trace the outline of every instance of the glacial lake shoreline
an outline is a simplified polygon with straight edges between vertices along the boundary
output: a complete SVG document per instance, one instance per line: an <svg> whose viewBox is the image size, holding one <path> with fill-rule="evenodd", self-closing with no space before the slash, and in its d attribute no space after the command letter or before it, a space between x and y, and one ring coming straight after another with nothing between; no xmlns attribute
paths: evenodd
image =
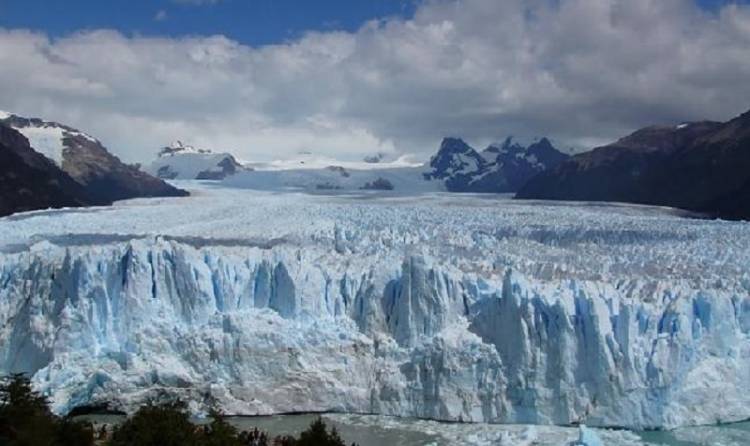
<svg viewBox="0 0 750 446"><path fill-rule="evenodd" d="M241 431L257 428L272 435L297 435L308 427L316 418L321 417L328 425L336 428L347 443L355 442L360 446L376 446L384 444L403 446L436 446L457 444L476 445L490 445L503 438L523 440L536 436L537 445L564 445L575 439L578 431L577 426L525 425L451 422L364 414L349 414L329 412L305 412L284 414L249 416L239 415L227 416L227 421ZM666 446L696 446L709 445L737 446L750 443L750 420L736 423L682 427L671 430L655 430L637 431L621 428L594 428L595 432L603 437L613 446L623 445ZM103 425L116 426L128 417L123 414L92 412L84 415L75 415L74 419L92 422L97 427ZM210 421L206 418L193 418L193 422L199 425Z"/></svg>

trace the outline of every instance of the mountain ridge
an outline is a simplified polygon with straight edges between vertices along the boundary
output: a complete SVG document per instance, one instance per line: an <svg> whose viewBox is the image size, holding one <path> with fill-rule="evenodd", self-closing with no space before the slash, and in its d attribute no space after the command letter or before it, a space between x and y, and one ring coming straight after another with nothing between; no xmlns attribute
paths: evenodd
<svg viewBox="0 0 750 446"><path fill-rule="evenodd" d="M0 122L0 217L17 212L48 208L74 207L86 205L89 200L84 188L47 158L33 150L24 135Z"/></svg>
<svg viewBox="0 0 750 446"><path fill-rule="evenodd" d="M501 144L491 144L480 153L457 136L444 138L438 151L430 160L428 165L430 170L423 175L426 180L443 180L447 190L453 192L502 193L515 192L537 173L555 166L570 156L556 149L546 137L532 143L526 147L509 137Z"/></svg>
<svg viewBox="0 0 750 446"><path fill-rule="evenodd" d="M187 196L187 192L170 185L142 171L138 167L126 164L106 149L98 139L64 124L2 112L0 118L5 163L0 168L4 183L2 200L8 203L3 210L4 214L27 210L73 206L108 205L115 201L132 198L162 196ZM43 185L33 186L34 175L41 175Z"/></svg>
<svg viewBox="0 0 750 446"><path fill-rule="evenodd" d="M542 199L588 201L616 201L668 206L704 213L714 217L734 219L750 219L750 207L741 203L750 203L750 111L726 122L701 121L671 126L651 126L640 129L612 143L572 157L551 170L541 173L529 181L515 196L521 199Z"/></svg>
<svg viewBox="0 0 750 446"><path fill-rule="evenodd" d="M159 150L157 157L148 167L147 171L158 178L167 179L221 180L238 172L249 169L244 166L229 152L214 152L209 149L197 149L178 140Z"/></svg>

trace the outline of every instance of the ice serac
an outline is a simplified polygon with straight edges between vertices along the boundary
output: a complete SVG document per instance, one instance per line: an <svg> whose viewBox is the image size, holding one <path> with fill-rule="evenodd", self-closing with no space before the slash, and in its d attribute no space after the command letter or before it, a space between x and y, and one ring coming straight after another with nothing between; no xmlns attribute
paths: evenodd
<svg viewBox="0 0 750 446"><path fill-rule="evenodd" d="M45 241L18 252L3 254L0 270L0 373L27 372L51 398L56 411L64 413L80 406L107 404L114 409L130 410L152 398L178 397L191 401L192 410L201 411L216 403L229 414L262 414L298 411L337 411L423 417L444 420L664 427L745 419L750 416L750 342L750 281L711 285L686 281L628 280L531 275L512 265L470 268L436 259L431 254L373 247L396 242L385 232L378 241L342 231L317 234L314 247L301 241L235 246L214 246L150 235L126 241L99 240L82 246L58 246Z"/></svg>

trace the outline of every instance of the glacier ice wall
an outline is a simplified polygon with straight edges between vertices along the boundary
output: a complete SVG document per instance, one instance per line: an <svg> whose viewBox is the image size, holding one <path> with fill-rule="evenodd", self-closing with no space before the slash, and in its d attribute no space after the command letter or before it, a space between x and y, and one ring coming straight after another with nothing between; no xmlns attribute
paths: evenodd
<svg viewBox="0 0 750 446"><path fill-rule="evenodd" d="M64 413L80 406L104 404L127 412L148 399L177 396L189 401L196 412L217 404L231 414L263 414L299 411L343 411L467 421L666 427L750 418L750 301L747 281L713 284L685 279L581 277L528 272L535 266L491 265L487 268L468 268L459 262L440 261L420 250L396 249L365 250L376 242L367 239L360 247L351 235L337 227L324 250L298 243L277 242L238 246L214 246L159 236L62 247L44 241L27 250L3 254L0 269L0 372L31 372L35 383L50 395L56 411ZM377 244L388 245L390 235L383 231ZM474 233L472 243L481 245L483 235Z"/></svg>

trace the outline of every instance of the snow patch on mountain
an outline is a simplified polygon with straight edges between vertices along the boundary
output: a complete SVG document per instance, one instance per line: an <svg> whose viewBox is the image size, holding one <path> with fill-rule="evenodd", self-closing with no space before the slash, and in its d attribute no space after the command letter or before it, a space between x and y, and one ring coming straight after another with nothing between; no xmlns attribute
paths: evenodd
<svg viewBox="0 0 750 446"><path fill-rule="evenodd" d="M62 167L65 150L70 147L69 138L80 137L84 138L93 143L98 143L97 139L88 134L54 122L43 121L38 119L27 119L14 114L4 112L4 114L0 114L0 120L6 121L8 125L22 134L28 139L32 148L54 162L58 167Z"/></svg>
<svg viewBox="0 0 750 446"><path fill-rule="evenodd" d="M81 204L109 204L114 201L143 196L185 196L185 192L177 189L160 180L141 171L139 166L126 164L107 150L102 143L92 136L66 125L37 118L28 118L9 113L2 123L25 137L33 150L51 161L81 187L67 188L67 193L72 193L76 198L75 202Z"/></svg>
<svg viewBox="0 0 750 446"><path fill-rule="evenodd" d="M172 156L176 154L209 154L213 152L211 150L203 149L196 149L194 146L186 144L179 140L176 140L169 145L165 147L160 151L158 155L159 157Z"/></svg>
<svg viewBox="0 0 750 446"><path fill-rule="evenodd" d="M62 128L51 126L45 126L37 127L32 126L28 127L17 128L29 141L30 145L38 152L42 154L54 162L58 166L62 166L63 158L63 151L66 149L63 143L64 135Z"/></svg>

